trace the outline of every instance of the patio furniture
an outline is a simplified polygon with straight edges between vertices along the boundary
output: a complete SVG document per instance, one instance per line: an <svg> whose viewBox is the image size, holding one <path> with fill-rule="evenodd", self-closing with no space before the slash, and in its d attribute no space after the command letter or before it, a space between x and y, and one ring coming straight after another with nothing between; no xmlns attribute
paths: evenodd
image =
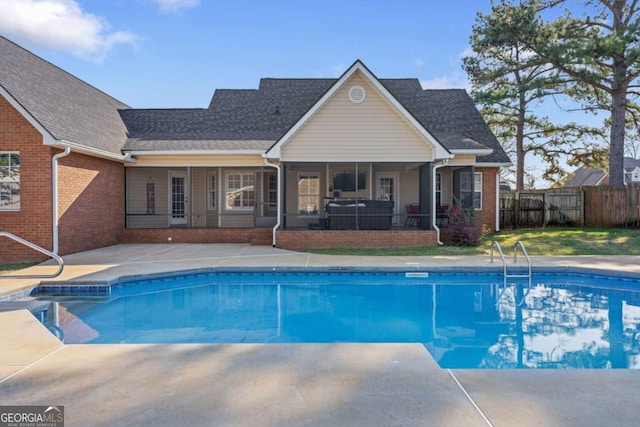
<svg viewBox="0 0 640 427"><path fill-rule="evenodd" d="M393 210L393 201L371 200L335 200L328 203L326 208L327 212L328 220L327 228L331 230L386 230L391 229Z"/></svg>
<svg viewBox="0 0 640 427"><path fill-rule="evenodd" d="M405 205L405 208L407 216L405 220L404 227L411 226L420 226L420 205L416 203L410 203Z"/></svg>

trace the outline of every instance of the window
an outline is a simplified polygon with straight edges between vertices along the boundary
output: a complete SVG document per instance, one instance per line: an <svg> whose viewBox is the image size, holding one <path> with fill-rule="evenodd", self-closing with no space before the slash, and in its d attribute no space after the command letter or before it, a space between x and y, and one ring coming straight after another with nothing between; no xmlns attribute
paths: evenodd
<svg viewBox="0 0 640 427"><path fill-rule="evenodd" d="M252 210L254 206L255 195L254 190L254 172L227 172L226 177L226 210Z"/></svg>
<svg viewBox="0 0 640 427"><path fill-rule="evenodd" d="M441 200L442 202L442 177L440 173L437 173L436 176L436 190L435 188L436 194L436 206L440 206L442 205Z"/></svg>
<svg viewBox="0 0 640 427"><path fill-rule="evenodd" d="M216 176L215 172L209 172L208 177L208 185L207 194L208 200L207 205L209 210L216 210Z"/></svg>
<svg viewBox="0 0 640 427"><path fill-rule="evenodd" d="M483 177L481 172L475 172L474 181L473 207L476 210L482 210L482 195Z"/></svg>
<svg viewBox="0 0 640 427"><path fill-rule="evenodd" d="M298 215L317 215L320 204L320 178L318 173L300 173L298 176Z"/></svg>
<svg viewBox="0 0 640 427"><path fill-rule="evenodd" d="M468 208L472 207L476 210L482 210L482 172L475 172L473 176L473 193L471 192L472 186L472 175L468 172L464 172L460 174L460 196L461 206L464 208Z"/></svg>
<svg viewBox="0 0 640 427"><path fill-rule="evenodd" d="M20 154L16 152L0 152L0 210L20 210Z"/></svg>
<svg viewBox="0 0 640 427"><path fill-rule="evenodd" d="M277 175L272 173L268 175L268 209L277 209L277 196L278 192L277 185Z"/></svg>

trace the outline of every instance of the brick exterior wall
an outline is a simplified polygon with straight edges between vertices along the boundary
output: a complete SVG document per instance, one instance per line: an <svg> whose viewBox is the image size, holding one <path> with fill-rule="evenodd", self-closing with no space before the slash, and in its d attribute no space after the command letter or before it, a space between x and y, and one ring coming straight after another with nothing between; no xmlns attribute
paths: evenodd
<svg viewBox="0 0 640 427"><path fill-rule="evenodd" d="M52 249L51 157L56 150L43 146L43 137L4 97L0 96L0 151L19 151L21 164L20 171L20 211L0 211L0 231L8 232L34 243L48 250ZM5 263L38 260L46 260L46 256L6 237L0 237L0 264Z"/></svg>
<svg viewBox="0 0 640 427"><path fill-rule="evenodd" d="M483 173L482 200L483 198L482 206L482 210L477 212L483 225L483 227L486 231L495 232L497 226L496 223L496 205L495 201L497 196L496 191L496 176L499 170L498 168L485 168L477 167L474 171Z"/></svg>
<svg viewBox="0 0 640 427"><path fill-rule="evenodd" d="M75 153L61 159L58 165L59 217L59 254L62 255L120 243L124 226L124 166L120 163ZM62 151L44 146L42 136L4 97L0 97L0 151L17 151L20 155L20 211L0 211L0 231L6 231L48 250L53 250L52 156ZM47 256L3 236L0 240L0 263L47 260Z"/></svg>
<svg viewBox="0 0 640 427"><path fill-rule="evenodd" d="M71 152L73 153L59 160L58 171L59 179L58 183L59 217L59 254L63 255L121 243L124 226L124 168L122 163Z"/></svg>
<svg viewBox="0 0 640 427"><path fill-rule="evenodd" d="M314 248L342 247L359 248L371 247L380 248L403 247L432 246L436 245L436 230L335 230L277 230L277 248L296 250Z"/></svg>

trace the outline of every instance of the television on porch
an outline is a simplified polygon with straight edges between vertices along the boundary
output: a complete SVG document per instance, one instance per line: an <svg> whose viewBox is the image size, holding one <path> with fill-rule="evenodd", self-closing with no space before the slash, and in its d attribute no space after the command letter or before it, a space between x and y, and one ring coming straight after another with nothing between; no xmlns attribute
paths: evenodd
<svg viewBox="0 0 640 427"><path fill-rule="evenodd" d="M341 171L343 172L338 172L334 175L333 186L333 190L348 191L356 191L356 187L359 190L366 189L366 172L362 171L358 171L356 180L356 171Z"/></svg>

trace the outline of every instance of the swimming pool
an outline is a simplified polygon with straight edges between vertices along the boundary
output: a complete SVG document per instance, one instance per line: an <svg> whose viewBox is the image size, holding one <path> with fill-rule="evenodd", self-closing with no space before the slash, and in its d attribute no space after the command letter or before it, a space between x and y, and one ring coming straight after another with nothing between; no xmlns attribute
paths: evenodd
<svg viewBox="0 0 640 427"><path fill-rule="evenodd" d="M305 270L263 271L243 270L208 272L130 280L103 287L40 287L35 294L38 299L55 301L48 314L48 323L61 328L66 343L265 343L408 342L422 343L443 368L640 368L640 278L561 271L538 271L530 279L510 279L505 286L502 274L494 271L313 271Z"/></svg>

